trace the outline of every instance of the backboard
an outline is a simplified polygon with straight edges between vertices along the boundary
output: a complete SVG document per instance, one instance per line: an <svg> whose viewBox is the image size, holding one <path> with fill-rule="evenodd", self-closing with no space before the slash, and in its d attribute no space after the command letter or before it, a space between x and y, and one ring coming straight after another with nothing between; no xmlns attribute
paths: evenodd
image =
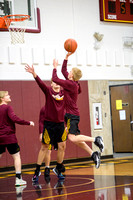
<svg viewBox="0 0 133 200"><path fill-rule="evenodd" d="M35 33L39 33L41 32L40 17L40 12L39 8L37 8L36 0L20 0L22 1L16 0L0 0L0 17L4 17L6 15L11 15L20 14L29 15L30 17L27 27L26 32ZM0 31L8 31L8 29L6 29L0 28Z"/></svg>

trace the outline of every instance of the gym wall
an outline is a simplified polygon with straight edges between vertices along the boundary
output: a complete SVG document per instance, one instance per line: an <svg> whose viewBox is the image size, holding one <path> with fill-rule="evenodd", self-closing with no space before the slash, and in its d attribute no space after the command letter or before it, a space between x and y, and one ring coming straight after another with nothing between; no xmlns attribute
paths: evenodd
<svg viewBox="0 0 133 200"><path fill-rule="evenodd" d="M22 165L23 164L32 164L36 163L41 144L39 140L39 126L38 122L39 118L39 113L41 108L45 103L45 97L43 93L35 81L0 81L0 90L7 90L11 96L12 101L10 105L12 106L15 113L18 116L22 119L33 121L35 122L35 127L28 126L16 125L16 133L21 150ZM78 100L78 104L81 116L80 124L79 127L81 131L84 135L91 135L89 108L89 103L88 105L89 100L88 91L88 85L87 81L80 81L82 89L82 92L79 96ZM65 159L70 159L74 158L87 157L88 155L86 152L81 149L77 147L69 141L67 141L67 146L65 155ZM13 166L13 160L11 156L7 153L4 153L0 161L0 167L2 167ZM51 161L56 160L56 151L52 150L52 156ZM45 81L46 85L50 85L50 81ZM91 148L91 143L90 146Z"/></svg>

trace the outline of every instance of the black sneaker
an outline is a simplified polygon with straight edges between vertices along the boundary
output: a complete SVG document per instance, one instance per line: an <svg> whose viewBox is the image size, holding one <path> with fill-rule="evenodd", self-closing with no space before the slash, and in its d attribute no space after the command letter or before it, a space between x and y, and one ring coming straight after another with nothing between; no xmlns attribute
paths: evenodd
<svg viewBox="0 0 133 200"><path fill-rule="evenodd" d="M103 152L104 151L104 147L103 138L101 136L97 136L95 139L95 140L94 144L99 147L100 151Z"/></svg>
<svg viewBox="0 0 133 200"><path fill-rule="evenodd" d="M44 171L44 176L46 177L50 176L50 168L48 167L46 167Z"/></svg>
<svg viewBox="0 0 133 200"><path fill-rule="evenodd" d="M63 172L61 172L55 167L54 169L53 167L53 172L56 174L59 179L64 179L65 177L64 173L63 175L62 173Z"/></svg>
<svg viewBox="0 0 133 200"><path fill-rule="evenodd" d="M100 156L101 156L100 152L97 151L93 152L92 156L91 157L91 158L94 162L95 163L95 167L98 169L100 165L101 161L100 160Z"/></svg>
<svg viewBox="0 0 133 200"><path fill-rule="evenodd" d="M36 174L35 173L32 179L32 181L37 182L39 178L39 177L41 174L41 173L40 171L38 175Z"/></svg>

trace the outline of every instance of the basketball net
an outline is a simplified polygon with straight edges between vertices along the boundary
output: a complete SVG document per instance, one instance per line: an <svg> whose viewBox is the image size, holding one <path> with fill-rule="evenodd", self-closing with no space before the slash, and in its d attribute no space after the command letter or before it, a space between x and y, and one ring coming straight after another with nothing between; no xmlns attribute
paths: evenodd
<svg viewBox="0 0 133 200"><path fill-rule="evenodd" d="M25 42L24 38L24 34L27 27L28 19L31 17L28 15L7 15L9 16L5 16L4 19L7 27L10 33L11 39L11 43L14 44L18 44L16 43L23 44Z"/></svg>

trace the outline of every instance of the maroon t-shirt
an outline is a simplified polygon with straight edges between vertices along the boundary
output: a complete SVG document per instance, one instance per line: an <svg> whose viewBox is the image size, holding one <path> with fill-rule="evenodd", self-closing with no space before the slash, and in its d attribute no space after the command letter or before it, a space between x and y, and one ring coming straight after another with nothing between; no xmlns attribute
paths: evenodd
<svg viewBox="0 0 133 200"><path fill-rule="evenodd" d="M15 143L17 143L17 139L15 133L16 132L15 123L22 125L30 125L30 122L28 121L23 120L16 116L11 106L5 104L1 104L3 105L0 105L0 145Z"/></svg>
<svg viewBox="0 0 133 200"><path fill-rule="evenodd" d="M77 105L77 102L78 94L81 93L81 88L79 83L78 82L78 81L69 80L68 78L67 65L67 60L64 60L62 67L62 72L64 76L66 79L67 80L59 79L57 76L57 70L55 69L53 69L53 73L52 78L53 81L58 84L64 88L64 93L65 105L66 113L67 113L79 116L80 115L79 112Z"/></svg>
<svg viewBox="0 0 133 200"><path fill-rule="evenodd" d="M46 97L45 110L44 115L44 119L45 121L49 121L57 123L64 122L64 91L62 90L59 91L61 92L55 92L50 85L50 87L49 87L37 76L35 79L41 89L45 95Z"/></svg>

